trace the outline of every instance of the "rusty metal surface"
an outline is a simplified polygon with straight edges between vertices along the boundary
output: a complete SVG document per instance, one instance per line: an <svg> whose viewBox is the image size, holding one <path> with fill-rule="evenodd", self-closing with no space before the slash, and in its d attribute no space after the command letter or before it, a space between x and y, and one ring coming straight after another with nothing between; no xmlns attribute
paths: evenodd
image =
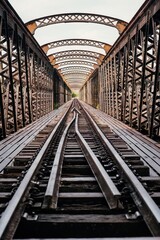
<svg viewBox="0 0 160 240"><path fill-rule="evenodd" d="M52 24L74 22L84 22L93 23L104 24L104 25L116 28L120 32L118 33L122 33L126 26L127 26L127 22L124 21L119 19L103 15L88 13L66 13L64 14L60 14L48 16L45 16L41 18L34 19L26 23L26 25L29 30L32 34L34 34L36 29L42 27L47 26Z"/></svg>
<svg viewBox="0 0 160 240"><path fill-rule="evenodd" d="M80 105L78 101L74 100L70 109L64 120L60 116L54 117L54 121L49 123L31 142L24 147L13 160L11 164L5 167L0 178L0 186L3 191L0 191L0 210L2 214L1 221L2 227L9 223L4 236L12 238L14 233L13 228L17 229L14 239L48 238L61 238L65 237L70 238L78 237L97 238L134 237L142 237L159 236L159 201L160 197L159 190L160 175L153 176L150 171L151 167L146 165L139 154L135 152L127 142L113 132L106 122L104 113L97 111L90 106L84 104ZM66 110L61 108L62 112L61 114L64 118ZM79 116L76 120L76 129L74 123L75 115ZM58 170L54 176L55 168ZM49 195L51 200L46 199Z"/></svg>
<svg viewBox="0 0 160 240"><path fill-rule="evenodd" d="M128 25L120 37L119 37L106 56L98 71L97 77L93 80L91 75L81 90L81 99L90 104L94 104L94 101L98 102L97 106L103 111L115 118L125 123L143 133L158 140L160 136L159 103L160 88L159 87L159 65L160 57L159 59L160 47L160 30L159 19L160 5L159 1L155 0L156 1L146 1L130 23ZM97 97L91 94L85 94L98 80L98 89L99 93Z"/></svg>

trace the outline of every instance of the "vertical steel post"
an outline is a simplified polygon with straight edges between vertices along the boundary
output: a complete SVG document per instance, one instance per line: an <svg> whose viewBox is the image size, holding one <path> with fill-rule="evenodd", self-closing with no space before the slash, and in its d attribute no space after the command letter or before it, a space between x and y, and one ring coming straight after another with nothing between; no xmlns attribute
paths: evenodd
<svg viewBox="0 0 160 240"><path fill-rule="evenodd" d="M31 113L31 107L30 92L29 82L28 69L27 58L27 54L26 43L25 36L23 33L23 45L25 57L25 69L26 79L27 91L28 105L29 122L30 123L32 122Z"/></svg>
<svg viewBox="0 0 160 240"><path fill-rule="evenodd" d="M127 94L128 88L127 90L128 74L129 60L130 44L130 34L128 37L128 41L126 49L127 52L125 52L125 47L124 50L124 65L123 80L123 95L124 93L123 100L123 108L122 117L123 117L122 119L125 124L126 108L126 100Z"/></svg>
<svg viewBox="0 0 160 240"><path fill-rule="evenodd" d="M7 42L7 48L8 60L9 74L10 86L12 102L13 113L14 129L15 133L17 130L17 123L16 108L15 104L14 89L14 85L12 71L12 65L11 48L9 32L8 23L7 13L5 11L4 13L5 29L6 38Z"/></svg>
<svg viewBox="0 0 160 240"><path fill-rule="evenodd" d="M3 99L2 93L3 95L2 90L2 86L0 81L0 104L1 116L2 126L2 130L3 138L7 137L6 136L6 129L4 115Z"/></svg>
<svg viewBox="0 0 160 240"><path fill-rule="evenodd" d="M145 31L145 42L144 46L143 57L142 62L143 60L142 73L141 88L140 102L139 113L138 126L138 130L141 131L141 125L142 113L143 99L143 95L145 86L145 82L146 76L145 77L146 69L146 65L147 49L148 45L149 29L150 15L148 11L147 17L147 21Z"/></svg>
<svg viewBox="0 0 160 240"><path fill-rule="evenodd" d="M16 47L17 51L18 67L18 73L20 84L20 89L21 103L22 113L22 117L23 127L25 127L25 112L24 107L23 92L23 88L22 77L21 62L20 54L19 45L19 38L18 33L17 26L15 23L15 31Z"/></svg>
<svg viewBox="0 0 160 240"><path fill-rule="evenodd" d="M159 38L158 43L157 56L156 69L155 76L154 89L153 96L152 109L151 120L150 133L150 137L153 137L154 120L155 116L155 110L156 102L157 94L158 84L160 84L159 81L160 83L160 26L159 29Z"/></svg>
<svg viewBox="0 0 160 240"><path fill-rule="evenodd" d="M0 78L0 111L1 115L2 129L2 137L5 138L6 136L6 128L4 116L4 109L3 98L3 94L2 85L3 87L2 82L2 81ZM0 17L0 38L1 40L2 29L3 25L2 27L2 17Z"/></svg>
<svg viewBox="0 0 160 240"><path fill-rule="evenodd" d="M129 124L132 128L132 121L133 111L134 99L135 83L136 70L137 54L138 37L138 24L136 28L136 33L134 43L134 48L133 63L133 70L132 85L132 89L131 102L131 106L129 116Z"/></svg>

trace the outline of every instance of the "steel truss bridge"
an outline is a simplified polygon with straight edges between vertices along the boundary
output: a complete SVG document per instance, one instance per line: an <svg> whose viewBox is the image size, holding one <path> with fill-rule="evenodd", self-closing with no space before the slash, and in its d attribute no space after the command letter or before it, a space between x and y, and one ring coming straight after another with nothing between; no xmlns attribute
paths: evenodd
<svg viewBox="0 0 160 240"><path fill-rule="evenodd" d="M0 7L0 239L4 240L19 239L91 239L131 239L159 239L160 235L160 89L160 0L146 0L129 23L110 16L88 13L64 13L33 19L26 23L22 22L15 9L5 0L0 0ZM76 24L83 23L101 24L108 29L114 28L120 35L112 46L108 41L104 42L93 39L77 38L53 40L40 46L34 36L36 30L50 25L75 22ZM72 99L78 91L78 98Z"/></svg>
<svg viewBox="0 0 160 240"><path fill-rule="evenodd" d="M2 0L1 5L0 45L1 44L0 60L1 60L0 74L1 124L1 138L5 138L9 134L16 131L49 112L54 109L54 101L61 105L63 102L59 95L64 94L66 101L70 99L72 86L75 85L74 81L75 73L79 73L79 86L81 99L95 107L99 107L103 111L121 121L152 137L156 136L159 137L160 125L160 100L159 77L159 1L148 1L142 6L142 10L137 13L132 21L128 25L125 21L107 16L84 13L70 13L47 16L32 20L25 24L21 22L17 14L8 3ZM119 31L120 35L113 47L107 43L100 42L90 39L64 39L44 44L43 46L39 46L32 36L36 29L50 25L64 23L77 22L96 23L116 28ZM81 50L76 50L77 46L91 46L98 50L93 51ZM74 46L75 50L57 51L56 48L64 46ZM94 93L98 88L98 94L87 94L93 87ZM66 78L73 76L73 81L67 82ZM48 51L54 49L55 52L47 55ZM99 53L98 49L102 49L103 53Z"/></svg>

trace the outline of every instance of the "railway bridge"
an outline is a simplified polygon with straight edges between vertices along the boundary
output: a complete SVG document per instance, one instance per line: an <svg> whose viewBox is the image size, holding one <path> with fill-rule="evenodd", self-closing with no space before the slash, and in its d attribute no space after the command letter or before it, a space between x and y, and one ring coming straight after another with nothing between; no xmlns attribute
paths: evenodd
<svg viewBox="0 0 160 240"><path fill-rule="evenodd" d="M125 239L160 239L160 69L160 0L146 0L137 12L130 22L110 16L91 13L64 13L40 17L24 23L7 0L0 0L0 7L0 240L21 239L96 239L116 240ZM93 39L79 38L62 39L48 42L42 45L36 40L35 35L38 30L47 26L61 23L85 23L100 24L117 30L118 37L112 46L109 42L98 41Z"/></svg>

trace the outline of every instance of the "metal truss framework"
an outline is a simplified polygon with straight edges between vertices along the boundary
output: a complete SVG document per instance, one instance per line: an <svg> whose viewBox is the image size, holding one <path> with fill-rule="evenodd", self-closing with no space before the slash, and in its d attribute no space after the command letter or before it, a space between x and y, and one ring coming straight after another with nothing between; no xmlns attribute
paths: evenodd
<svg viewBox="0 0 160 240"><path fill-rule="evenodd" d="M67 71L61 72L62 76L64 73L65 76L70 75L77 75L75 74L79 75L78 74L87 75L90 75L90 70L89 72L83 71L78 71L79 72L77 73L77 71L72 70L74 71Z"/></svg>
<svg viewBox="0 0 160 240"><path fill-rule="evenodd" d="M73 76L76 77L80 76L80 77L84 76L88 76L88 73L82 73L84 72L81 73L77 72L79 73L74 72L76 73L67 73L65 74L65 78L69 78Z"/></svg>
<svg viewBox="0 0 160 240"><path fill-rule="evenodd" d="M56 52L54 54L48 55L48 57L53 55L55 59L56 58L57 59L63 57L70 56L79 55L77 56L81 55L88 56L100 59L100 61L102 57L103 59L105 55L103 55L98 52L89 51L83 50L68 50L64 51Z"/></svg>
<svg viewBox="0 0 160 240"><path fill-rule="evenodd" d="M115 46L111 49L110 54L99 68L98 71L97 79L90 78L90 79L81 90L81 98L87 102L92 104L96 101L95 96L90 96L86 94L95 82L99 81L99 90L100 94L99 99L99 106L101 110L114 117L126 123L151 137L160 137L160 8L159 1L147 1L142 11L137 14L136 19L129 24L127 28L120 37Z"/></svg>
<svg viewBox="0 0 160 240"><path fill-rule="evenodd" d="M52 57L50 62L52 62L50 63L54 65L55 64L59 64L60 62L64 62L66 60L86 60L94 62L95 62L99 61L97 62L101 63L101 60L97 59L97 57L94 57L86 55L80 55L76 54L78 55L66 56L58 57L53 59ZM50 56L48 56L49 58L50 60ZM52 56L54 57L53 54Z"/></svg>
<svg viewBox="0 0 160 240"><path fill-rule="evenodd" d="M28 32L24 24L20 20L18 16L10 6L8 2L2 0L0 3L0 139L4 138L11 133L16 131L53 110L53 67L49 62L47 57L33 38Z"/></svg>
<svg viewBox="0 0 160 240"><path fill-rule="evenodd" d="M127 25L128 24L124 21L120 19L115 18L103 15L87 13L66 13L64 14L60 14L42 17L40 18L34 19L26 23L26 25L29 30L32 34L34 34L36 29L39 28L54 24L63 23L81 22L92 23L102 24L108 26L116 28L121 34Z"/></svg>
<svg viewBox="0 0 160 240"><path fill-rule="evenodd" d="M65 77L65 80L67 80L67 82L74 80L79 80L77 81L81 80L85 80L85 77L83 76L77 76L73 75L75 76ZM87 75L86 78L87 80Z"/></svg>
<svg viewBox="0 0 160 240"><path fill-rule="evenodd" d="M89 65L87 66L91 66L94 68L98 67L102 62L104 55L100 53L91 51L79 50L70 50L66 51L63 51L56 53L48 55L48 57L51 63L54 67L55 68L60 68L61 66L70 65L71 68L73 66L71 65L79 64L84 66ZM73 45L81 45L98 47L103 48L104 52L108 52L111 47L109 44L104 43L92 40L84 39L70 39L66 40L58 41L58 46L61 45L63 46L63 44L68 46ZM42 48L47 55L48 50L52 48L53 46L55 47L57 46L57 42L52 42L46 44L42 46ZM72 89L72 85L70 82L70 86ZM95 63L93 66L93 62Z"/></svg>
<svg viewBox="0 0 160 240"><path fill-rule="evenodd" d="M111 45L106 43L94 40L88 39L62 39L64 40L60 40L47 43L41 46L41 47L46 54L47 54L48 50L60 47L69 46L74 46L72 45L78 46L76 45L85 46L89 46L102 49L107 53L110 50L111 46Z"/></svg>
<svg viewBox="0 0 160 240"><path fill-rule="evenodd" d="M76 60L74 61L70 61L58 62L60 63L53 65L55 66L53 67L58 69L60 67L70 65L70 66L75 65L80 66L81 65L85 66L83 65L88 66L89 66L93 68L96 68L98 64L96 62L86 61L80 61Z"/></svg>
<svg viewBox="0 0 160 240"><path fill-rule="evenodd" d="M63 77L72 89L77 90L78 90L82 87L85 82L87 77L90 77L86 74L85 75L81 75L82 77L78 79L80 80L77 82L77 85L75 88L76 83L75 85L75 69L77 69L79 74L80 67L82 64L82 69L85 70L85 73L91 73L97 66L95 63L84 61L69 61L67 62L63 62L59 64L58 63L56 67L60 70L60 72ZM71 79L70 83L66 77L66 72L67 74L69 70L70 71L70 75L72 75L72 81ZM68 68L65 66L69 65L69 67ZM84 67L85 64L88 67ZM72 68L72 72L71 74L71 70ZM78 66L73 66L76 65ZM63 66L64 64L64 68Z"/></svg>
<svg viewBox="0 0 160 240"><path fill-rule="evenodd" d="M67 71L77 71L80 72L78 71L90 72L91 73L93 69L94 68L92 68L88 66L89 67L79 66L71 66L69 67L63 67L59 68L59 72L61 73Z"/></svg>

